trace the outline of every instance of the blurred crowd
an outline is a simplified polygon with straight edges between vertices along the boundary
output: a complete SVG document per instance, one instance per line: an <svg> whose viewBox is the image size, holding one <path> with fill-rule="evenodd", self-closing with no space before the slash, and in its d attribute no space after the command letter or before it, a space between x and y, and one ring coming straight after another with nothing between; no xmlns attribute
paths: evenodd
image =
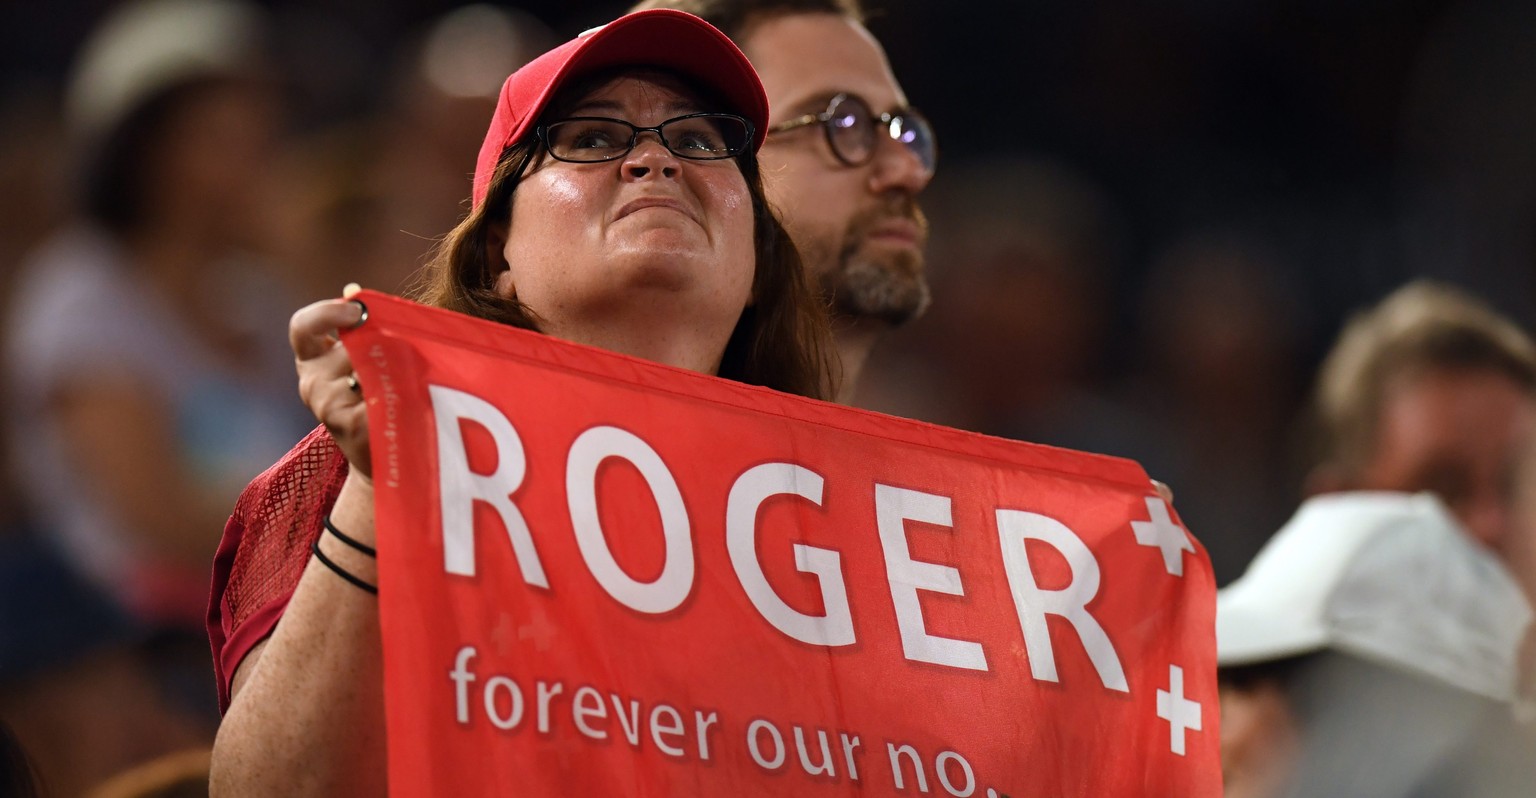
<svg viewBox="0 0 1536 798"><path fill-rule="evenodd" d="M1180 517L1209 550L1220 584L1236 581L1307 496L1349 488L1433 492L1449 511L1385 508L1370 523L1467 530L1479 543L1463 556L1475 572L1485 555L1510 572L1512 596L1487 599L1497 612L1536 594L1536 457L1536 355L1527 336L1536 314L1536 4L1489 1L1210 4L1040 3L954 7L895 1L875 4L872 20L913 100L935 122L942 156L923 205L931 221L932 310L876 349L854 404L989 434L1134 458L1173 488ZM77 1L50 10L6 8L0 20L48 40L11 49L0 84L0 326L3 330L6 469L0 483L0 744L14 735L52 795L167 795L205 764L218 718L203 626L211 555L237 491L314 425L295 393L286 315L348 282L399 292L464 204L474 157L503 77L556 40L624 11L616 4L386 4L151 0L134 4ZM1246 711L1297 714L1274 695L1293 679L1373 681L1309 656L1336 646L1318 641L1238 656L1234 697L1258 698ZM1451 438L1444 459L1403 465L1343 441L1363 424L1381 447L1389 421L1422 438ZM1421 357L1380 355L1423 329L1453 331ZM1466 733L1526 739L1473 717ZM1256 746L1271 753L1301 746L1272 739ZM1426 657L1393 649L1373 661ZM1380 409L1351 411L1349 396Z"/></svg>

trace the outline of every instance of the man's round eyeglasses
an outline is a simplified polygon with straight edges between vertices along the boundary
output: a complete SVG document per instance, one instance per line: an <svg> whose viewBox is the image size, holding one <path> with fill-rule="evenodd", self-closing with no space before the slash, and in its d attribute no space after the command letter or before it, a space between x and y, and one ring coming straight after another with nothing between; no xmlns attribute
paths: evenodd
<svg viewBox="0 0 1536 798"><path fill-rule="evenodd" d="M936 146L933 130L927 119L914 109L909 108L899 113L874 114L867 104L858 97L844 93L834 96L824 112L803 115L771 127L768 132L772 134L820 123L834 155L847 166L858 166L869 162L874 156L880 132L902 144L917 157L926 173L932 174L936 161Z"/></svg>
<svg viewBox="0 0 1536 798"><path fill-rule="evenodd" d="M736 157L746 151L752 142L754 131L752 123L745 118L731 114L697 113L669 119L653 127L638 127L624 120L602 117L572 117L536 128L536 135L555 159L569 162L588 163L614 160L625 156L635 147L640 133L652 132L671 153L678 157L693 160L718 160Z"/></svg>

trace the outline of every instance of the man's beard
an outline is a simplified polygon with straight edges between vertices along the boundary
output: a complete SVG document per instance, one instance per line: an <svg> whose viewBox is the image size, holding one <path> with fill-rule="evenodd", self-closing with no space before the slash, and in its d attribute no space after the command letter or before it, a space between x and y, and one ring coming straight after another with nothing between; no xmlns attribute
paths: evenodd
<svg viewBox="0 0 1536 798"><path fill-rule="evenodd" d="M828 298L834 315L854 321L877 320L894 327L902 325L919 317L928 307L931 297L924 271L924 260L921 248L927 237L927 221L911 197L904 197L853 218L845 232L835 265L822 274L820 290ZM864 244L869 231L894 217L912 220L919 226L919 239L917 248L874 253L865 251Z"/></svg>

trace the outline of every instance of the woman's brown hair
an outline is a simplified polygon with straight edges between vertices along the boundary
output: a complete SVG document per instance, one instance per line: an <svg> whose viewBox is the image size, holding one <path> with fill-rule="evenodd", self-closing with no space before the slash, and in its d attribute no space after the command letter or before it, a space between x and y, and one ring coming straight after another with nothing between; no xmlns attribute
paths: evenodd
<svg viewBox="0 0 1536 798"><path fill-rule="evenodd" d="M745 308L724 350L717 376L808 397L827 398L835 393L825 308L809 287L797 249L767 203L755 154L749 151L735 159L749 189L754 213L754 247L756 259L753 283L754 303ZM509 219L516 187L540 149L532 137L508 147L498 162L484 200L441 241L412 295L419 302L527 329L538 330L537 316L516 299L499 295L493 286L504 265L488 257L490 236L495 226Z"/></svg>

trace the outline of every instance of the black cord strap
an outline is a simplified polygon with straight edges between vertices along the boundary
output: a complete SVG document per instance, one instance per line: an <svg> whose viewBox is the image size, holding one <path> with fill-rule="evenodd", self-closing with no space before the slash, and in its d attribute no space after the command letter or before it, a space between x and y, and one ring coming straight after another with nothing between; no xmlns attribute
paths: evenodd
<svg viewBox="0 0 1536 798"><path fill-rule="evenodd" d="M323 517L323 525L328 532L343 543L369 557L376 557L377 553L375 548L369 546L339 531L328 516Z"/></svg>
<svg viewBox="0 0 1536 798"><path fill-rule="evenodd" d="M312 545L312 551L314 555L322 564L353 585L373 595L377 595L378 591L377 586L368 583L344 569L324 554L319 545L318 537Z"/></svg>

